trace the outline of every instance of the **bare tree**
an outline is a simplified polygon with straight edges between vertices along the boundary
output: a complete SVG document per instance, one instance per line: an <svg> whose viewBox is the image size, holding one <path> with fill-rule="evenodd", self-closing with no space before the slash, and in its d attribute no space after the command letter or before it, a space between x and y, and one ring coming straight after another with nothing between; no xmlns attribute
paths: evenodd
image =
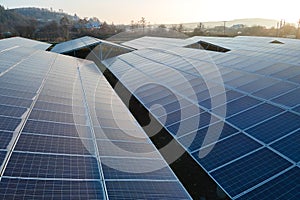
<svg viewBox="0 0 300 200"><path fill-rule="evenodd" d="M179 24L177 28L178 33L179 32L183 32L185 28L184 28L183 24Z"/></svg>
<svg viewBox="0 0 300 200"><path fill-rule="evenodd" d="M62 28L63 33L63 37L67 40L69 39L69 29L70 23L69 19L65 16L61 18L60 23L60 24Z"/></svg>
<svg viewBox="0 0 300 200"><path fill-rule="evenodd" d="M168 28L163 24L162 24L157 27L159 28L164 28L162 29Z"/></svg>
<svg viewBox="0 0 300 200"><path fill-rule="evenodd" d="M147 24L146 20L143 16L139 22L141 25L144 32L144 30Z"/></svg>

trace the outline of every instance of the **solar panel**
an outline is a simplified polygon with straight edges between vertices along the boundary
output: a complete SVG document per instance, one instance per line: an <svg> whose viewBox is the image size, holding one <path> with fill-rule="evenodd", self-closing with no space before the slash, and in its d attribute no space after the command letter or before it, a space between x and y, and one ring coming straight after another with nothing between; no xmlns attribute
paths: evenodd
<svg viewBox="0 0 300 200"><path fill-rule="evenodd" d="M43 42L41 42L34 40L29 39L21 37L11 37L13 38L1 39L0 42L0 52L6 51L6 50L18 47L22 47L31 48L39 50L44 50L48 49L51 45L51 44Z"/></svg>
<svg viewBox="0 0 300 200"><path fill-rule="evenodd" d="M92 46L96 46L100 44L103 44L111 46L118 47L124 49L124 48L129 51L133 50L117 44L102 40L100 40L100 39L88 36L85 36L80 38L75 39L60 43L55 45L51 50L53 52L64 54L68 53L85 48L91 47ZM108 55L101 55L105 58L107 58ZM113 54L113 52L109 51L109 53Z"/></svg>
<svg viewBox="0 0 300 200"><path fill-rule="evenodd" d="M101 39L100 41L99 39L87 36L84 37L80 38L79 38L72 40L61 43L58 44L54 46L51 50L52 52L61 53L65 53L89 46L94 45L101 43Z"/></svg>
<svg viewBox="0 0 300 200"><path fill-rule="evenodd" d="M251 191L263 191L266 197L272 193L273 184L277 184L277 177L285 175L292 172L296 175L298 159L299 115L291 111L299 112L297 75L300 71L297 67L299 60L292 58L288 52L290 50L292 54L299 54L299 43L285 40L290 46L283 44L279 47L269 43L271 38L239 38L201 38L201 39L233 50L226 53L205 52L200 50L183 48L178 45L170 50L170 46L166 48L158 45L148 48L152 38L142 38L132 42L139 50L103 62L106 66L116 77L140 102L182 146L231 198L255 198L255 193ZM293 182L289 191L283 194L296 200L299 195L296 190L296 186L300 182L289 175L289 181ZM194 42L200 38L192 38L185 41ZM152 43L159 43L160 39L152 39ZM220 81L219 72L223 81ZM164 40L161 44L168 42Z"/></svg>
<svg viewBox="0 0 300 200"><path fill-rule="evenodd" d="M132 40L122 43L122 45L123 45L137 49L141 49L145 48L154 47L159 48L157 47L164 48L168 48L176 46L184 46L188 44L184 39L172 38L168 38L152 37L147 36Z"/></svg>
<svg viewBox="0 0 300 200"><path fill-rule="evenodd" d="M4 199L23 198L52 199L50 198L69 199L79 198L84 199L113 199L117 195L125 197L129 194L137 198L170 198L174 195L182 199L190 199L189 195L157 150L93 62L78 59L49 52L28 50L19 47L0 53L1 59L12 61L11 67L7 66L5 73L0 74L0 164L1 168L0 197ZM142 185L150 188L138 187ZM129 183L124 185L119 183Z"/></svg>

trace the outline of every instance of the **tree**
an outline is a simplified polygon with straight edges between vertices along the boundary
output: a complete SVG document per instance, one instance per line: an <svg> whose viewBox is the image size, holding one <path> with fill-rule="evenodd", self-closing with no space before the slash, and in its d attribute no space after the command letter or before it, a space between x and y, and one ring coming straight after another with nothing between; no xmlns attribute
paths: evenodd
<svg viewBox="0 0 300 200"><path fill-rule="evenodd" d="M296 27L290 24L285 24L281 29L280 33L281 33L282 36L296 35L297 30Z"/></svg>
<svg viewBox="0 0 300 200"><path fill-rule="evenodd" d="M183 32L185 28L184 28L183 24L179 24L177 28L178 33L179 32Z"/></svg>
<svg viewBox="0 0 300 200"><path fill-rule="evenodd" d="M177 31L177 26L176 25L172 25L171 28L172 29L170 30Z"/></svg>
<svg viewBox="0 0 300 200"><path fill-rule="evenodd" d="M30 19L29 22L31 22L27 24L23 24L17 25L15 26L15 30L18 32L21 37L32 38L34 38L34 33L35 35L37 25L37 21L34 19Z"/></svg>
<svg viewBox="0 0 300 200"><path fill-rule="evenodd" d="M162 24L158 26L158 28L162 28L163 29L168 28L163 24Z"/></svg>
<svg viewBox="0 0 300 200"><path fill-rule="evenodd" d="M131 20L130 28L132 32L134 29L134 20Z"/></svg>
<svg viewBox="0 0 300 200"><path fill-rule="evenodd" d="M62 28L63 33L63 37L67 40L69 39L69 29L70 23L69 19L65 16L63 17L62 17L60 21L60 25Z"/></svg>
<svg viewBox="0 0 300 200"><path fill-rule="evenodd" d="M143 16L139 22L141 25L143 30L143 32L145 28L147 23L145 18Z"/></svg>
<svg viewBox="0 0 300 200"><path fill-rule="evenodd" d="M204 33L203 28L204 30L204 24L200 22L194 30L193 33L195 35L203 35Z"/></svg>

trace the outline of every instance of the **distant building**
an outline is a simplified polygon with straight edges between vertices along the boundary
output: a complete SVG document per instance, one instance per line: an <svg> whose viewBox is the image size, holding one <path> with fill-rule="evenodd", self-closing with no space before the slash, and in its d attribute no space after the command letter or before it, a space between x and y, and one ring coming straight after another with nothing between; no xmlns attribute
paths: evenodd
<svg viewBox="0 0 300 200"><path fill-rule="evenodd" d="M236 24L234 25L230 28L236 29L240 29L245 28L245 25L243 24Z"/></svg>

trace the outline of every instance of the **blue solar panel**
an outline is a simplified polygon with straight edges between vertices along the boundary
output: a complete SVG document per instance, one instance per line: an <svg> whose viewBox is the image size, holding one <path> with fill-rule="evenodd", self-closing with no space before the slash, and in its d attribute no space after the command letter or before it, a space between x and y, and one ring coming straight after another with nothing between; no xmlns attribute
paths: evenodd
<svg viewBox="0 0 300 200"><path fill-rule="evenodd" d="M59 137L40 135L34 135L30 134L22 133L15 148L17 151L50 153L63 154L87 155L89 155L94 152L93 151L93 144L91 140L90 139L63 137Z"/></svg>
<svg viewBox="0 0 300 200"><path fill-rule="evenodd" d="M288 79L288 80L298 84L300 84L300 74L295 76L294 76Z"/></svg>
<svg viewBox="0 0 300 200"><path fill-rule="evenodd" d="M276 84L268 87L264 89L258 91L252 94L255 96L260 97L266 99L270 99L275 97L281 95L281 94L293 89L297 87L293 84L285 82L280 82Z"/></svg>
<svg viewBox="0 0 300 200"><path fill-rule="evenodd" d="M5 151L1 151L0 149L0 164L1 166L5 158L7 152Z"/></svg>
<svg viewBox="0 0 300 200"><path fill-rule="evenodd" d="M209 127L206 127L195 131L184 136L179 138L178 141L191 151L191 152L198 149L202 146L205 137L206 138L211 140L209 141L215 142L213 139L218 130L218 128L221 124L220 123L222 122L218 122L218 123L210 125ZM222 130L222 131L218 140L220 140L224 138L234 134L238 132L238 130L229 125L225 123L224 124ZM214 130L210 133L212 135L208 135L208 129Z"/></svg>
<svg viewBox="0 0 300 200"><path fill-rule="evenodd" d="M284 110L269 104L268 104L265 103L258 106L238 114L234 116L227 119L227 121L242 129L249 127L276 115L284 111Z"/></svg>
<svg viewBox="0 0 300 200"><path fill-rule="evenodd" d="M135 157L154 158L161 158L159 154L158 155L156 151L152 144L139 143L129 142L111 141L107 141L97 140L99 151L100 156L121 157L127 157L133 154ZM110 148L112 144L119 148Z"/></svg>
<svg viewBox="0 0 300 200"><path fill-rule="evenodd" d="M26 108L18 107L14 107L10 106L0 105L0 115L5 116L17 117L21 117L26 111L27 110Z"/></svg>
<svg viewBox="0 0 300 200"><path fill-rule="evenodd" d="M239 78L232 80L226 83L226 85L236 88L240 87L254 81L257 81L257 79L261 78L257 75L250 74L250 75L243 76Z"/></svg>
<svg viewBox="0 0 300 200"><path fill-rule="evenodd" d="M264 148L264 149L258 151L241 159L215 171L211 173L216 180L223 186L225 190L229 192L233 197L269 178L286 169L292 165L290 163L278 155L269 150Z"/></svg>
<svg viewBox="0 0 300 200"><path fill-rule="evenodd" d="M248 133L254 137L266 143L269 143L291 132L300 128L300 116L297 115L289 112L287 112L280 115L270 119L246 131Z"/></svg>
<svg viewBox="0 0 300 200"><path fill-rule="evenodd" d="M105 199L103 192L103 188L100 181L81 181L59 180L42 180L38 179L34 180L30 179L22 179L2 178L0 185L0 198L3 199Z"/></svg>
<svg viewBox="0 0 300 200"><path fill-rule="evenodd" d="M294 90L286 94L284 94L272 100L273 102L284 105L289 107L293 107L299 105L300 105L300 97L299 99L300 93L300 89L295 89L297 90Z"/></svg>
<svg viewBox="0 0 300 200"><path fill-rule="evenodd" d="M217 102L218 102L218 99L223 98L224 94L223 93L218 95L217 95L201 102L199 102L199 105L204 106L206 108L210 109L212 108L211 101L212 99ZM241 97L244 96L243 94L232 90L227 90L225 96L226 94L226 101L228 102ZM215 106L221 106L219 105L225 103L221 101L221 102L216 105L213 106L217 107Z"/></svg>
<svg viewBox="0 0 300 200"><path fill-rule="evenodd" d="M31 103L32 105L32 100L23 99L11 97L5 96L1 96L0 94L0 104L5 105L17 106L22 107L30 107Z"/></svg>
<svg viewBox="0 0 300 200"><path fill-rule="evenodd" d="M29 99L29 100L33 98L37 94L33 93L25 92L16 90L1 88L0 89L0 95L12 97L27 99Z"/></svg>
<svg viewBox="0 0 300 200"><path fill-rule="evenodd" d="M300 161L300 136L299 138L300 131L296 131L296 132L282 139L271 145L271 147L278 151L284 155L288 157L296 163Z"/></svg>
<svg viewBox="0 0 300 200"><path fill-rule="evenodd" d="M298 60L288 56L289 49L282 55L283 49L267 48L269 41L262 46L259 42L255 46L248 47L253 41L249 39L244 45L238 47L238 41L231 45L233 50L225 54L213 53L182 48L173 48L172 51L178 52L178 56L163 50L138 50L116 58L116 62L106 65L110 70L125 86L164 126L169 133L186 149L226 192L231 198L236 197L246 191L257 187L269 178L280 173L291 165L287 158L289 153L276 149L274 145L278 143L294 131L298 130L300 125L299 116L286 110L289 106L293 111L298 112L299 103L297 96L298 85L291 82L298 81L298 68L291 64ZM175 94L186 100L193 102L194 112L188 113L186 107L177 103ZM198 154L206 150L211 150L206 157L200 159ZM221 74L224 84L223 92L221 89L217 69ZM144 86L144 82L149 82L155 85L162 85L162 87ZM222 120L225 124L223 130L217 128ZM282 144L290 150L298 146L294 144L290 147L286 144ZM130 70L131 79L124 78ZM174 71L181 75L177 76L170 76ZM186 92L191 85L194 92ZM140 92L136 92L137 85L142 88ZM213 61L217 66L211 63L210 55L212 55ZM192 64L188 65L184 60L188 59ZM265 145L272 145L267 149L262 149ZM154 102L160 105L153 109ZM173 90L163 90L164 86ZM227 101L223 100L225 91ZM211 94L212 89L216 89L215 93ZM293 52L298 56L297 50ZM173 93L175 97L169 98ZM210 127L213 132L208 132ZM236 40L231 38L230 42ZM225 110L228 112L223 116ZM217 41L222 42L223 38ZM195 94L197 99L193 99ZM220 176L224 172L224 177ZM172 105L167 108L166 105ZM184 77L181 81L180 77Z"/></svg>
<svg viewBox="0 0 300 200"><path fill-rule="evenodd" d="M295 76L295 74L297 74L300 72L298 71L299 67L297 66L292 66L288 68L273 74L271 75L274 77L283 79L287 79L287 78Z"/></svg>
<svg viewBox="0 0 300 200"><path fill-rule="evenodd" d="M53 122L37 121L32 120L28 120L23 130L24 132L51 135L67 136L76 137L85 137L89 138L90 136L90 128L86 126L79 126L81 125L76 126L73 124L57 123Z"/></svg>
<svg viewBox="0 0 300 200"><path fill-rule="evenodd" d="M189 118L166 127L172 134L177 136L178 137L179 137L195 130L195 128L200 129L207 126L211 123L219 121L220 120L207 112L203 112L196 116ZM191 125L192 126L186 125L184 129L180 129L180 124L183 123L190 123ZM192 125L197 125L195 126Z"/></svg>
<svg viewBox="0 0 300 200"><path fill-rule="evenodd" d="M289 67L289 65L284 63L276 63L272 65L257 71L257 73L265 75L273 74L280 71L284 70Z"/></svg>
<svg viewBox="0 0 300 200"><path fill-rule="evenodd" d="M13 134L13 132L1 131L0 132L0 149L6 149L12 138Z"/></svg>
<svg viewBox="0 0 300 200"><path fill-rule="evenodd" d="M209 171L214 169L233 160L258 148L262 146L261 145L243 134L238 134L222 141L218 142L209 153L208 155L203 158L199 158L199 151L197 151L192 154L195 159L206 169ZM201 151L205 151L205 150L210 148L211 147L207 147L200 150Z"/></svg>
<svg viewBox="0 0 300 200"><path fill-rule="evenodd" d="M270 86L273 85L278 82L278 80L265 77L264 77L260 79L249 83L239 87L237 89L241 90L248 93L252 93L259 90Z"/></svg>
<svg viewBox="0 0 300 200"><path fill-rule="evenodd" d="M138 133L140 133L140 132L136 130L136 131L133 130L129 132L133 134L134 135L129 135L127 131L127 130L116 129L110 128L106 128L94 127L94 131L97 139L104 139L120 141L128 141L144 143L148 143L149 141L150 140L146 137Z"/></svg>
<svg viewBox="0 0 300 200"><path fill-rule="evenodd" d="M13 131L18 127L21 122L21 119L19 118L4 117L0 116L0 130Z"/></svg>
<svg viewBox="0 0 300 200"><path fill-rule="evenodd" d="M246 96L241 98L230 102L222 106L216 108L211 111L217 114L221 114L225 107L227 112L226 116L229 117L244 110L254 106L262 102L260 102L260 101L248 96Z"/></svg>
<svg viewBox="0 0 300 200"><path fill-rule="evenodd" d="M281 199L298 200L300 197L299 187L300 183L300 168L296 167L295 167L290 170L270 181L255 189L248 193L247 193L239 198L237 199L244 200L254 200L261 199L259 200L277 199Z"/></svg>
<svg viewBox="0 0 300 200"><path fill-rule="evenodd" d="M108 191L108 195L109 199L155 199L159 197L159 198L164 199L185 199L187 198L183 193L182 189L176 182L168 181L161 182L157 181L158 182L146 181L107 181L106 184Z"/></svg>
<svg viewBox="0 0 300 200"><path fill-rule="evenodd" d="M104 163L102 167L103 169L105 179L134 179L157 180L176 180L176 179L174 175L167 167L162 167L166 165L165 164L164 161L160 160L150 159L146 159L138 158L140 159L132 158L109 158L105 157L101 159L103 163ZM149 166L153 166L153 165L157 166L157 170L153 171ZM142 172L140 173L134 173L131 171ZM113 168L114 166L118 166L118 168L118 169ZM123 169L122 171L118 170L119 169Z"/></svg>
<svg viewBox="0 0 300 200"><path fill-rule="evenodd" d="M86 122L86 116L82 115L69 114L65 113L54 112L38 110L33 110L30 115L29 118L30 119L38 120L55 122L70 123L75 123L75 120L73 119L76 119L76 123L84 125Z"/></svg>
<svg viewBox="0 0 300 200"><path fill-rule="evenodd" d="M300 106L298 106L294 108L293 111L300 113Z"/></svg>
<svg viewBox="0 0 300 200"><path fill-rule="evenodd" d="M96 199L106 199L106 183L110 181L129 181L135 185L139 180L170 182L179 189L175 193L185 199L190 199L190 197L149 139L105 79L94 63L52 53L39 51L31 57L25 53L30 50L23 49L26 59L22 60L22 56L17 56L21 64L0 75L0 87L0 162L6 162L8 165L1 165L0 198L9 199ZM0 59L9 60L19 53L6 51L6 57L0 51ZM134 196L147 191L146 187L131 192ZM153 191L153 195L159 198L163 198L163 194ZM125 172L133 169L141 171ZM148 168L150 172L141 172ZM168 192L165 188L160 191ZM127 195L120 193L121 197ZM101 83L97 81L100 77Z"/></svg>
<svg viewBox="0 0 300 200"><path fill-rule="evenodd" d="M82 179L99 179L100 177L99 170L97 165L97 161L94 157L82 156L53 155L38 154L26 153L19 153L15 152L12 155L5 171L4 176L19 177L49 178Z"/></svg>
<svg viewBox="0 0 300 200"><path fill-rule="evenodd" d="M185 199L189 197L149 139L137 124L102 75L91 62L39 51L32 58L28 57L33 51L20 48L11 51L0 52L0 60L4 60L0 70L8 69L10 65L21 61L21 63L0 77L0 147L5 150L9 143L17 146L10 146L12 153L4 172L0 185L0 198L56 198L61 199L76 198L74 194L85 199L102 199L106 191L111 199L147 199L156 198ZM253 191L265 191L274 190L273 184L281 183L278 178L289 172L297 177L299 168L298 135L300 125L300 116L292 112L299 112L299 75L297 65L298 48L292 49L289 45L269 46L269 41L262 44L260 38L255 38L260 41L254 44L249 38L227 38L224 46L229 46L232 51L225 53L210 53L205 56L206 52L178 47L172 49L180 55L161 50L145 49L122 55L110 66L110 70L119 78L130 70L131 77L121 81L154 115L187 150L226 192L230 197L255 198ZM297 197L297 179L286 178L290 184L284 182L277 195L283 194L292 199ZM140 170L162 164L161 170L141 173L126 172L126 169ZM31 105L35 105L27 120L23 115L24 124L20 123L20 118ZM209 149L213 147L210 153L205 157L200 159L198 153ZM218 69L222 75L225 89L218 80ZM219 137L215 138L219 134L218 125L225 123ZM149 80L152 84L135 89L136 86L142 85ZM211 63L210 54L216 59L217 66ZM222 109L227 109L226 117L222 116ZM285 192L283 187L291 187L291 191ZM192 86L192 92L188 91L186 85ZM222 100L226 90L227 102ZM217 104L212 108L212 100L216 100ZM24 130L14 130L24 125ZM183 76L177 76L170 72L179 73ZM208 126L214 131L208 133ZM43 90L38 90L43 82ZM215 41L222 43L223 38ZM100 79L99 86L94 84ZM180 128L182 124L186 125L184 129ZM297 165L292 171L292 164ZM101 172L105 176L100 179ZM239 132L236 128L244 130ZM202 147L204 140L206 146Z"/></svg>
<svg viewBox="0 0 300 200"><path fill-rule="evenodd" d="M47 111L61 112L66 113L76 113L76 107L74 106L72 106L61 104L50 103L50 102L37 101L35 104L35 109L39 109Z"/></svg>

